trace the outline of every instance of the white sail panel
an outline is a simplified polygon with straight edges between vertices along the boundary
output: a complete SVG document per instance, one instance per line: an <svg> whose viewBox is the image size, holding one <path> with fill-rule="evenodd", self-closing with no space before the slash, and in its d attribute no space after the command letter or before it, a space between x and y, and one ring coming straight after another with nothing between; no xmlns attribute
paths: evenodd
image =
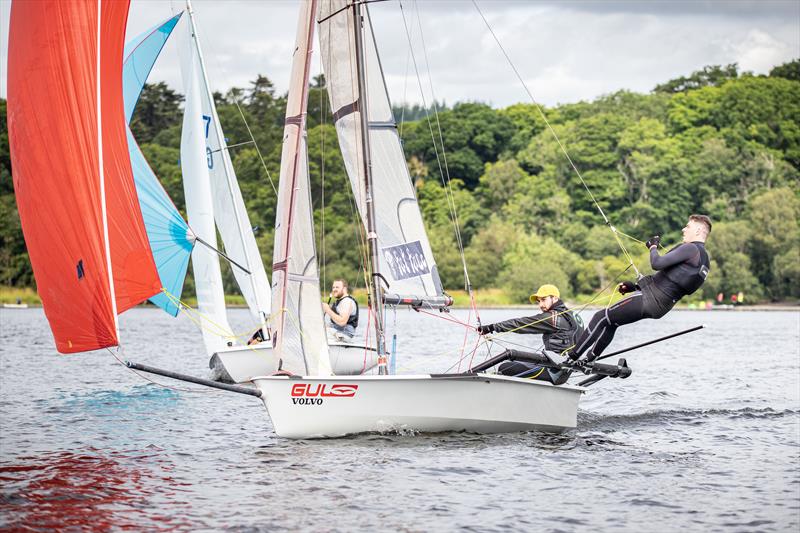
<svg viewBox="0 0 800 533"><path fill-rule="evenodd" d="M193 52L195 56L195 63L200 69L201 90L199 97L205 136L206 163L211 182L215 221L227 255L250 272L245 272L234 265L230 265L234 276L255 321L260 324L270 315L270 288L268 279L245 206L209 86L199 42L195 37Z"/></svg>
<svg viewBox="0 0 800 533"><path fill-rule="evenodd" d="M366 216L365 193L365 184L360 127L360 114L357 107L358 95L358 72L355 56L355 46L352 8L341 10L348 4L347 0L321 0L318 13L319 29L320 53L340 148L359 212L363 221Z"/></svg>
<svg viewBox="0 0 800 533"><path fill-rule="evenodd" d="M313 33L314 2L302 2L301 6L288 97L281 161L274 248L272 307L275 311L272 322L276 356L282 360L281 369L297 374L330 375L331 370L320 299L320 292L309 180L305 131L311 44Z"/></svg>
<svg viewBox="0 0 800 533"><path fill-rule="evenodd" d="M363 27L367 88L367 115L369 122L369 143L380 263L378 269L390 285L384 292L387 299L424 299L441 297L443 292L433 254L428 240L392 113L368 12L364 5ZM323 68L328 80L328 89L334 114L340 146L351 183L363 221L365 212L363 155L361 143L359 110L361 105L358 95L358 77L353 29L353 8L342 9L347 5L346 0L331 0L323 3L319 16Z"/></svg>
<svg viewBox="0 0 800 533"><path fill-rule="evenodd" d="M195 236L216 248L217 244L210 182L206 154L205 127L201 102L201 74L192 43L192 33L189 25L185 23L186 31L181 32L178 40L185 97L184 116L181 143L181 165L188 222ZM204 344L209 355L226 346L231 329L227 321L222 280L218 256L206 246L198 243L192 253L192 263L199 310L207 321L202 330Z"/></svg>

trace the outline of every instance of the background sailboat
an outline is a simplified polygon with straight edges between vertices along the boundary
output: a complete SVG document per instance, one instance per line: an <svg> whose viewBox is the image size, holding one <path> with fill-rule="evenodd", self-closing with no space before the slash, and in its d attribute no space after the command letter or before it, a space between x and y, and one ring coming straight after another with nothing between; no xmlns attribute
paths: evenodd
<svg viewBox="0 0 800 533"><path fill-rule="evenodd" d="M183 24L179 24L180 13L130 42L126 64L126 104L129 119L148 74L172 30L177 27L186 98L181 154L187 212L191 228L181 218L163 191L131 136L131 156L137 176L137 186L147 194L140 195L144 205L150 197L156 197L156 205L162 208L157 216L144 216L154 253L158 257L157 243L172 263L180 262L185 273L188 252L192 254L196 288L204 341L214 377L227 381L243 382L256 375L272 373L277 370L277 359L271 355L272 343L245 344L252 332L259 329L266 332L267 342L272 324L268 323L270 290L266 274L244 204L213 101L190 4ZM226 259L230 262L235 278L251 312L252 327L242 335L235 335L228 321L216 240L218 230L222 241ZM374 366L374 357L365 356L364 348L340 343L341 347L336 353L334 369L341 374L359 373ZM177 282L151 301L176 314L180 290L170 290ZM168 278L168 268L158 267L162 278ZM311 291L316 291L315 301L319 304L318 282ZM195 241L203 244L193 248Z"/></svg>
<svg viewBox="0 0 800 533"><path fill-rule="evenodd" d="M184 280L195 239L193 234L147 162L130 128L130 122L147 78L161 50L181 17L181 12L131 40L125 47L123 69L123 91L125 103L125 115L128 126L126 130L129 152L135 185L146 231L163 289L160 293L150 298L151 302L175 317L178 313Z"/></svg>

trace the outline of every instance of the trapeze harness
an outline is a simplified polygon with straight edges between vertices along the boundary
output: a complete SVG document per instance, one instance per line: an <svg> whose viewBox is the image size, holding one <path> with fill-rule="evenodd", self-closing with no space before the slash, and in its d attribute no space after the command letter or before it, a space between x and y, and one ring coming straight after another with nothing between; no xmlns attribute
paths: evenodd
<svg viewBox="0 0 800 533"><path fill-rule="evenodd" d="M351 300L354 306L348 319L346 324L342 327L332 320L331 321L331 326L334 330L350 337L355 336L355 331L358 326L359 312L358 303L352 296L348 295L338 299L331 305L331 309L334 313L339 314L338 307L343 300L347 299Z"/></svg>
<svg viewBox="0 0 800 533"><path fill-rule="evenodd" d="M657 271L655 275L642 277L638 282L636 292L612 306L598 312L593 316L588 327L577 343L573 358L577 358L591 348L587 356L588 360L593 360L601 354L612 340L618 326L632 323L645 318L657 319L663 317L684 296L696 292L703 284L709 272L710 263L708 255L702 242L692 242L679 245L663 256L659 256L657 250L651 249L650 255L651 265Z"/></svg>
<svg viewBox="0 0 800 533"><path fill-rule="evenodd" d="M573 347L583 332L583 327L581 319L559 301L548 312L529 317L504 321L494 325L496 331L512 331L516 333L543 333L543 342L546 349L560 354L565 350ZM540 367L533 364L520 361L509 361L501 364L498 368L500 374L523 377L527 377L556 384L561 384L567 381L570 372Z"/></svg>

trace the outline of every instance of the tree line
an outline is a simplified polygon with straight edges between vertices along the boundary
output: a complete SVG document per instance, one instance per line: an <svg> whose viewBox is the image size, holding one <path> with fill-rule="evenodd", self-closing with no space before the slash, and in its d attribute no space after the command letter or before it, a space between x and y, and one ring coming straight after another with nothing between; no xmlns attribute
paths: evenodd
<svg viewBox="0 0 800 533"><path fill-rule="evenodd" d="M740 72L736 65L713 66L659 85L648 95L623 90L585 102L542 108L522 102L499 110L478 102L394 107L399 132L443 282L448 289L465 288L462 261L450 206L454 206L471 284L478 288L501 288L521 303L539 283L556 283L568 298L587 297L619 280L634 277L620 242L642 272L649 272L646 250L640 241L659 233L667 244L677 243L688 214L708 213L715 222L708 246L713 268L700 297L744 292L750 301L800 298L800 59L774 68L766 77ZM286 95L277 94L271 80L260 74L249 86L214 95L241 188L265 263L270 266ZM311 83L308 118L308 151L319 253L325 280L342 277L364 286L360 230L321 75ZM185 212L180 167L181 95L163 83L146 84L130 126L143 152L180 211ZM35 286L14 201L6 122L6 101L0 102L0 280L9 287ZM224 269L226 286L235 287L231 271ZM190 274L184 291L194 290Z"/></svg>

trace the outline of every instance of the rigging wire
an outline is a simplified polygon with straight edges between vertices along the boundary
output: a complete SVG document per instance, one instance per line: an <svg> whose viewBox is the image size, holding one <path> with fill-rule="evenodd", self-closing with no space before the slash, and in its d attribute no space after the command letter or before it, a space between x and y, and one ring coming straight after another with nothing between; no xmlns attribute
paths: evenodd
<svg viewBox="0 0 800 533"><path fill-rule="evenodd" d="M321 217L320 240L321 255L320 258L320 268L322 276L322 284L323 288L327 288L326 271L327 258L326 253L325 226L325 167L326 157L325 146L326 118L325 113L326 109L325 96L327 92L327 80L325 77L325 85L320 92L320 117L319 121L321 125L320 155L321 163ZM320 61L319 71L319 75L323 77L322 66Z"/></svg>
<svg viewBox="0 0 800 533"><path fill-rule="evenodd" d="M110 348L105 348L114 358L121 365L140 378L152 384L160 387L178 392L195 393L208 393L219 392L219 389L213 389L209 388L203 389L191 389L172 386L161 383L150 378L145 374L131 368L125 364L124 360L120 359L115 351ZM124 353L124 348L119 344L116 351Z"/></svg>
<svg viewBox="0 0 800 533"><path fill-rule="evenodd" d="M623 253L626 257L637 274L637 277L641 275L630 254L622 242L618 235L618 231L611 223L586 182L552 126L548 120L541 105L536 100L516 67L486 18L478 5L476 0L472 0L472 3L497 44L509 65L512 69L540 115L551 134L573 170L580 180L603 219L605 223L610 229Z"/></svg>
<svg viewBox="0 0 800 533"><path fill-rule="evenodd" d="M278 195L277 189L270 173L266 165L265 160L241 107L239 103L239 99L234 97L233 102L237 109L258 156L262 166L267 176L269 182L276 196ZM211 59L218 71L227 77L227 70L221 64L216 56L212 55ZM231 146L225 146L228 148L248 143L238 143ZM204 37L204 40L208 41L208 37ZM212 101L212 105L216 105Z"/></svg>
<svg viewBox="0 0 800 533"><path fill-rule="evenodd" d="M609 283L598 291L589 301L578 308L570 310L569 309L523 325L508 331L495 334L490 338L484 338L482 339L487 346L495 342L500 345L512 345L527 348L531 348L529 346L503 338L512 333L529 326L534 325L561 315L568 312L580 313L597 300L602 294L615 285L620 277L632 267L629 264L625 269L618 273L616 277ZM445 373L449 372L457 366L459 367L466 355L465 353L459 360L448 368ZM615 291L611 290L609 301L606 305L606 309L610 304ZM473 357L480 345L477 345L472 351ZM487 355L491 356L491 350L489 350ZM571 346L564 351L573 348ZM473 364L470 363L470 369Z"/></svg>
<svg viewBox="0 0 800 533"><path fill-rule="evenodd" d="M436 119L442 151L441 158L437 145L432 123L427 104L416 58L402 1L399 2L405 31L409 45L409 49L421 96L426 120L428 124L438 168L442 183L445 189L445 194L448 201L448 208L461 258L465 281L465 288L471 291L464 251L463 243L460 230L447 162L439 118L434 99L433 110ZM431 91L433 91L430 76L430 70L428 65L429 80L431 84ZM423 50L425 47L423 37L422 42ZM421 21L419 27L422 35ZM426 61L427 63L427 52L425 52Z"/></svg>

